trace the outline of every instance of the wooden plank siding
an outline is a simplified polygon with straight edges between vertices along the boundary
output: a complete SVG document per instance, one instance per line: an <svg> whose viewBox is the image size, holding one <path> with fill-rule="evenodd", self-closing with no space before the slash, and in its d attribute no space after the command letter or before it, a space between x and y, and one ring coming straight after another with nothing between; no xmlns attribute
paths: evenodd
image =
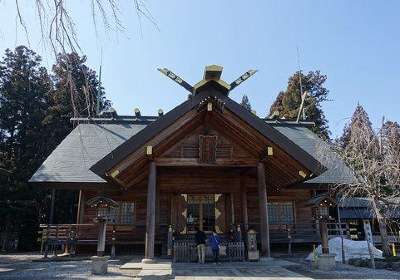
<svg viewBox="0 0 400 280"><path fill-rule="evenodd" d="M182 199L181 194L227 194L225 210L226 232L230 231L231 215L233 215L235 223L243 223L242 209L241 178L246 187L248 220L250 228L254 228L260 233L258 190L257 179L248 176L244 177L249 168L218 168L210 169L159 167L157 171L156 222L156 243L166 244L168 227L169 224L177 225L182 211L178 206L178 199ZM131 201L135 203L135 226L117 226L117 242L123 242L144 243L145 237L147 191L147 180L132 188L125 190L109 192L106 194L118 202ZM312 223L312 211L303 204L313 196L309 190L288 190L284 189L279 191L267 185L268 201L289 201L294 203L295 210L294 214L296 223ZM96 214L95 209L85 206L83 218L83 223L91 223ZM87 200L96 195L96 191L83 191ZM282 227L270 225L271 231ZM230 194L233 199L233 214L231 201ZM112 226L108 226L108 231L112 230Z"/></svg>

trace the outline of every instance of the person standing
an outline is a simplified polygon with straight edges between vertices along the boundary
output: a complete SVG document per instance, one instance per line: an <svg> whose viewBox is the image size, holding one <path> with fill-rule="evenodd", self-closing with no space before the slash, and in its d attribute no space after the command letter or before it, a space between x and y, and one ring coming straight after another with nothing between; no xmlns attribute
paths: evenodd
<svg viewBox="0 0 400 280"><path fill-rule="evenodd" d="M213 231L209 239L210 242L213 255L213 262L214 266L218 261L219 266L221 264L220 259L220 237L217 233L215 229L213 229Z"/></svg>
<svg viewBox="0 0 400 280"><path fill-rule="evenodd" d="M199 263L203 263L204 265L205 259L205 242L207 238L205 233L197 227L194 229L196 230L195 239L197 246L198 255L198 259Z"/></svg>

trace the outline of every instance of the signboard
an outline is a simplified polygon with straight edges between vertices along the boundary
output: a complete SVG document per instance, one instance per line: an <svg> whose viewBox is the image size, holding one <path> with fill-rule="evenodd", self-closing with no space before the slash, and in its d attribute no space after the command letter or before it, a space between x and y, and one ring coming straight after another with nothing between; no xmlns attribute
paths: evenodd
<svg viewBox="0 0 400 280"><path fill-rule="evenodd" d="M373 254L371 249L371 245L369 244L373 244L373 239L371 227L370 222L368 219L365 219L363 220L365 235L368 246L369 254L370 254L371 262L373 269L375 269L375 263Z"/></svg>
<svg viewBox="0 0 400 280"><path fill-rule="evenodd" d="M372 244L374 244L372 232L371 227L370 221L368 219L364 219L363 222L365 234L366 241L367 241Z"/></svg>

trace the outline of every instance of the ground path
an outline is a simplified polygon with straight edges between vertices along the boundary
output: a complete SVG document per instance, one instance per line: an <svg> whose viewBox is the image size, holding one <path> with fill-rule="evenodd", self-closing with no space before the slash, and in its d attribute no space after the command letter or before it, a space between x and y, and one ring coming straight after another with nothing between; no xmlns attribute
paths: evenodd
<svg viewBox="0 0 400 280"><path fill-rule="evenodd" d="M109 273L105 276L94 276L90 275L91 263L88 259L65 261L40 261L41 257L39 254L16 254L12 255L0 255L0 280L44 280L63 279L84 280L100 280L111 279L119 280L138 279L149 280L153 279L174 280L252 280L295 280L330 279L343 280L361 279L365 280L400 279L400 273L384 270L375 270L364 268L356 268L351 266L338 264L338 269L333 272L323 272L316 270L311 263L300 261L305 258L292 259L293 262L279 260L272 264L248 263L225 263L220 266L209 264L202 265L190 263L173 264L166 262L162 262L154 266L149 265L141 268L138 259L130 262L126 259L116 260L110 260L109 267ZM131 269L121 269L122 265L129 268Z"/></svg>

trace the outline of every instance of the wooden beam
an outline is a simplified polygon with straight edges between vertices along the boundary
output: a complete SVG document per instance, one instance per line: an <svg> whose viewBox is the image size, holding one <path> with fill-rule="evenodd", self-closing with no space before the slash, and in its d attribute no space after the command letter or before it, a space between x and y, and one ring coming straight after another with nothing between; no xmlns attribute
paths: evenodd
<svg viewBox="0 0 400 280"><path fill-rule="evenodd" d="M242 221L244 225L244 229L245 229L247 233L248 229L248 219L247 200L247 191L246 186L243 179L240 181L241 187L241 193L242 211Z"/></svg>
<svg viewBox="0 0 400 280"><path fill-rule="evenodd" d="M153 153L153 148L152 146L147 146L146 148L146 152L147 156L151 162L152 161L154 160Z"/></svg>
<svg viewBox="0 0 400 280"><path fill-rule="evenodd" d="M157 166L180 166L189 167L193 166L198 167L205 167L209 166L216 167L220 166L223 167L256 167L258 163L258 159L250 158L222 158L216 159L216 163L199 163L197 158L155 158L155 163L156 161Z"/></svg>
<svg viewBox="0 0 400 280"><path fill-rule="evenodd" d="M155 213L156 191L156 166L155 162L151 162L150 167L148 184L147 201L146 228L145 251L145 259L141 261L145 263L154 261L154 252L155 230Z"/></svg>
<svg viewBox="0 0 400 280"><path fill-rule="evenodd" d="M211 121L210 123L211 114L207 112L205 115L204 128L204 135L210 135L210 125Z"/></svg>
<svg viewBox="0 0 400 280"><path fill-rule="evenodd" d="M259 163L257 171L258 175L258 183L259 205L260 218L261 236L261 240L262 248L261 252L263 256L270 257L269 230L268 216L267 199L267 194L265 176L265 172L264 163Z"/></svg>

